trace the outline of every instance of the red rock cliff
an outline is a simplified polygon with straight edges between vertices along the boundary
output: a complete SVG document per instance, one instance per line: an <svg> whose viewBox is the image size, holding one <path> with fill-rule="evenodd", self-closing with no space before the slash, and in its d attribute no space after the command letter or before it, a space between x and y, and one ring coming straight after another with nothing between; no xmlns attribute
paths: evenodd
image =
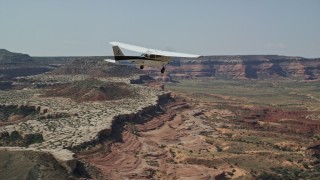
<svg viewBox="0 0 320 180"><path fill-rule="evenodd" d="M161 74L159 68L147 67L146 70L149 74L157 79L162 79L168 81L175 78L211 77L234 79L262 79L279 77L290 78L296 77L297 78L307 80L314 80L320 78L320 58L314 59L310 59L299 57L277 56L272 55L260 56L251 55L253 56L210 56L197 59L174 59L171 64L167 65L165 74Z"/></svg>

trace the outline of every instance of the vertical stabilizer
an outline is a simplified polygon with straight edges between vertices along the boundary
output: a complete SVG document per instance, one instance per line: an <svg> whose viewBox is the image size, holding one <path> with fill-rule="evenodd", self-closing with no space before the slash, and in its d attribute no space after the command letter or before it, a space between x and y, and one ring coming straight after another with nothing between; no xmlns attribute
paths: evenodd
<svg viewBox="0 0 320 180"><path fill-rule="evenodd" d="M118 60L118 58L116 57L120 56L124 56L124 55L120 48L118 47L120 46L112 46L114 54L115 61L116 60Z"/></svg>

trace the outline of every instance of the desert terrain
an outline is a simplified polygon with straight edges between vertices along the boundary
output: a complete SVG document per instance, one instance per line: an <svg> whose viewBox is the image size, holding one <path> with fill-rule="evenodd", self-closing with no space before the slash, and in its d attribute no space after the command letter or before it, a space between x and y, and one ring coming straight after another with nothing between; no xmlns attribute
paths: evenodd
<svg viewBox="0 0 320 180"><path fill-rule="evenodd" d="M310 82L290 80L281 80L273 81L265 80L255 81L247 80L241 81L227 80L198 79L194 80L187 80L172 84L167 84L166 88L174 92L179 96L185 97L195 109L199 109L198 113L190 113L191 117L210 127L209 130L202 130L198 135L206 143L211 145L196 146L203 149L207 152L187 153L180 151L181 156L188 156L184 161L190 164L203 165L210 168L219 169L224 172L226 178L265 179L271 178L278 179L315 179L319 178L319 162L318 158L319 128L319 82ZM215 147L214 151L209 148ZM231 169L220 169L226 167Z"/></svg>
<svg viewBox="0 0 320 180"><path fill-rule="evenodd" d="M0 143L4 161L3 164L4 170L1 174L1 179L16 178L10 173L17 164L13 164L15 159L26 159L32 169L27 169L18 175L23 179L36 177L48 179L55 179L55 168L41 168L47 165L45 159L59 165L65 173L62 177L75 178L80 178L82 164L75 156L75 152L83 148L88 148L103 141L106 137L111 136L118 121L134 119L145 111L152 111L158 108L158 104L171 96L162 90L130 83L138 80L145 75L140 70L124 66L116 66L103 61L92 58L79 58L71 61L70 63L46 73L28 76L21 76L11 77L6 74L2 75L12 84L0 91ZM4 61L4 68L11 68L10 61ZM49 176L44 176L43 170L48 172ZM30 71L34 70L34 66L30 66Z"/></svg>
<svg viewBox="0 0 320 180"><path fill-rule="evenodd" d="M133 67L120 66L104 62L102 57L86 57L34 58L21 54L15 54L5 51L0 62L2 66L0 98L0 179L151 179L318 179L320 175L320 140L320 84L317 80L318 66L315 60L300 60L287 58L285 62L294 61L287 67L285 76L280 76L285 64L282 59L278 65L266 65L265 56L246 58L264 62L259 65L249 65L242 63L243 67L233 63L233 67L241 67L238 72L243 75L225 76L221 72L230 72L228 62L224 67L219 60L220 71L213 76L197 76L197 72L210 72L199 65L192 66L189 59L184 62L188 65L184 70L175 71L187 76L174 75L175 69L170 75L170 70L160 78L149 69L142 71ZM249 74L248 67L254 67L257 77L253 78L244 74ZM19 61L23 62L24 71L16 67ZM308 69L312 69L313 79L308 74ZM160 81L155 81L149 74ZM43 70L33 72L39 68Z"/></svg>
<svg viewBox="0 0 320 180"><path fill-rule="evenodd" d="M166 90L170 91L173 97L157 114L142 114L142 119L150 119L145 122L125 122L120 133L121 140L111 139L89 150L80 151L77 155L89 168L95 178L107 177L111 179L248 179L317 179L319 175L318 149L319 145L319 95L316 90L319 86L318 82L301 82L289 80L281 80L277 82L263 81L246 81L199 79L181 81L177 83L170 83L165 85Z"/></svg>

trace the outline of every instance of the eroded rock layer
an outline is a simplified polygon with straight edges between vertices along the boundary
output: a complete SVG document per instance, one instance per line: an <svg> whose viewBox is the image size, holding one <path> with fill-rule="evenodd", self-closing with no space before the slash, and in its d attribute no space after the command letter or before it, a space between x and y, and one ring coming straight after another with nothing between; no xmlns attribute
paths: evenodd
<svg viewBox="0 0 320 180"><path fill-rule="evenodd" d="M161 75L159 69L147 67L147 72L152 76L158 79L169 81L173 78L183 78L206 77L211 77L233 79L252 79L281 78L294 78L306 80L314 80L320 78L320 59L310 59L299 57L275 56L208 56L197 59L176 59L166 67L168 72L164 75Z"/></svg>

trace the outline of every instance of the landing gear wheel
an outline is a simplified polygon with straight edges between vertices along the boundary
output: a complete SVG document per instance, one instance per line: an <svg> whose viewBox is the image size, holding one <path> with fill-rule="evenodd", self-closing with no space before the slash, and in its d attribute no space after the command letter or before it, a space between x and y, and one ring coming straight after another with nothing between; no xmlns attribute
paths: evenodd
<svg viewBox="0 0 320 180"><path fill-rule="evenodd" d="M165 71L165 67L162 67L161 72L162 73L166 72Z"/></svg>
<svg viewBox="0 0 320 180"><path fill-rule="evenodd" d="M144 69L144 66L142 65L140 65L140 69Z"/></svg>

